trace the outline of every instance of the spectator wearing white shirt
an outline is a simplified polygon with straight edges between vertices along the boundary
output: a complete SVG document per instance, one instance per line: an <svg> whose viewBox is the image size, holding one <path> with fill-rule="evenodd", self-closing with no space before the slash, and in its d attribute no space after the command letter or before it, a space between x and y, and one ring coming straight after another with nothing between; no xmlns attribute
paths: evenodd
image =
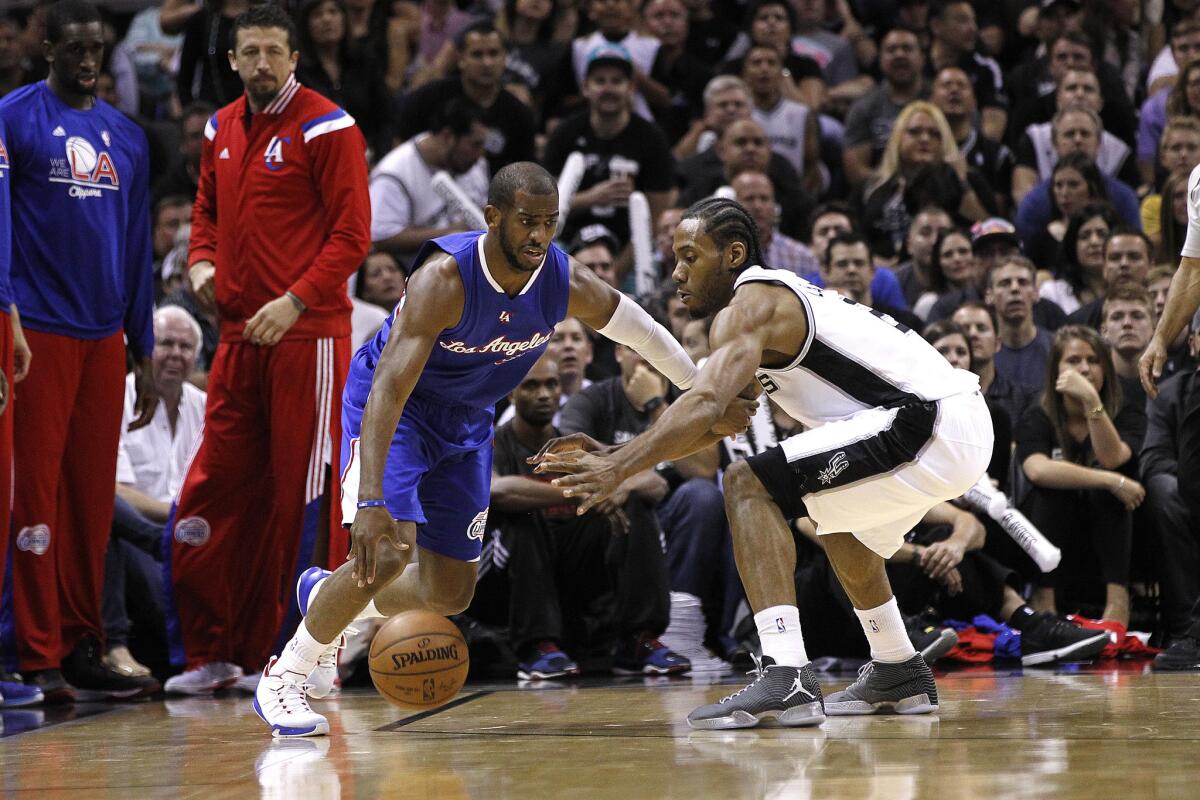
<svg viewBox="0 0 1200 800"><path fill-rule="evenodd" d="M464 98L454 98L431 115L427 131L410 139L388 153L371 172L369 187L372 214L371 235L373 245L390 253L406 268L422 243L429 239L470 229L466 216L451 206L432 188L432 180L439 171L447 171L470 200L481 210L486 205L490 174L484 154L488 131L481 112Z"/></svg>
<svg viewBox="0 0 1200 800"><path fill-rule="evenodd" d="M135 418L135 379L132 373L126 379L123 420L118 452L116 495L112 534L107 553L103 603L103 616L107 647L104 663L119 673L130 676L149 675L150 670L134 658L129 649L131 623L128 610L135 610L139 641L145 638L143 652L154 652L153 642L164 643L161 555L161 536L173 499L181 487L190 456L203 430L206 394L186 381L195 366L202 335L197 321L182 308L170 305L159 308L154 315L155 346L151 357L154 378L160 401L149 424L131 432L128 427Z"/></svg>

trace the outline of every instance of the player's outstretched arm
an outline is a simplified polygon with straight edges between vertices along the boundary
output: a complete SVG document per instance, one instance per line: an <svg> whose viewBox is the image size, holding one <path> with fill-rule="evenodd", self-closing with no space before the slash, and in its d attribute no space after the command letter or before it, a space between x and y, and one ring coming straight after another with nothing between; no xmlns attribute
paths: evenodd
<svg viewBox="0 0 1200 800"><path fill-rule="evenodd" d="M464 291L455 260L450 254L438 253L426 260L409 281L386 344L378 362L362 421L359 451L361 459L358 501L383 499L383 475L389 449L406 402L418 380L439 335L444 329L456 326L463 315ZM359 508L352 529L352 546L350 557L355 563L353 575L360 586L373 582L376 545L383 538L390 538L399 546L393 535L395 525L386 506Z"/></svg>
<svg viewBox="0 0 1200 800"><path fill-rule="evenodd" d="M630 347L681 390L690 388L696 373L696 367L676 339L636 303L605 283L590 269L572 258L568 315L575 317L607 338Z"/></svg>
<svg viewBox="0 0 1200 800"><path fill-rule="evenodd" d="M662 461L679 459L713 442L709 431L739 394L756 392L755 372L760 364L774 309L771 299L752 285L728 307L716 315L709 335L713 351L698 374L692 388L671 405L651 427L618 450L602 458L572 454L549 454L538 467L538 471L574 473L555 481L569 496L583 497L578 513L583 513L607 496L609 487Z"/></svg>

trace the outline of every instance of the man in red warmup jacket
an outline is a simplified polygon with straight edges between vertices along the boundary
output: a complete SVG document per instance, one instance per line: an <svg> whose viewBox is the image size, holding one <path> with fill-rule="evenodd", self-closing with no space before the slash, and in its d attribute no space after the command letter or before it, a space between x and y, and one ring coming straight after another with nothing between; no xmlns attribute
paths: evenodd
<svg viewBox="0 0 1200 800"><path fill-rule="evenodd" d="M245 95L216 113L206 127L199 189L194 208L189 260L191 285L201 302L215 303L220 315L220 341L209 378L205 430L168 525L169 623L173 662L188 669L165 684L169 694L205 694L234 683L266 660L290 604L294 574L311 563L325 481L325 464L336 460L338 410L349 357L351 307L345 282L365 258L370 243L370 215L365 142L352 116L295 80L296 32L289 17L275 5L253 7L235 21L230 59L245 85Z"/></svg>

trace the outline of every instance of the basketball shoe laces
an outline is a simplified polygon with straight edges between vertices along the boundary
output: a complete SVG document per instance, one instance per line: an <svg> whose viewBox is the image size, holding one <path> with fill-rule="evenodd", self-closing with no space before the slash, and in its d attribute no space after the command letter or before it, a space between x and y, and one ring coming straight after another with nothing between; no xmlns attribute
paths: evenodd
<svg viewBox="0 0 1200 800"><path fill-rule="evenodd" d="M317 664L318 669L337 669L338 653L347 646L347 634L354 635L360 632L357 628L347 627L344 631L319 654Z"/></svg>
<svg viewBox="0 0 1200 800"><path fill-rule="evenodd" d="M298 714L309 714L313 713L307 699L307 692L311 685L306 678L298 681L289 680L286 676L299 674L297 673L285 672L277 677L281 679L278 686L272 690L276 706L289 716L294 716Z"/></svg>
<svg viewBox="0 0 1200 800"><path fill-rule="evenodd" d="M753 688L759 682L765 678L767 669L762 666L761 658L751 653L751 656L756 668L744 674L750 675L752 674L758 676L751 683L739 690L723 698L719 703L722 704L730 701Z"/></svg>

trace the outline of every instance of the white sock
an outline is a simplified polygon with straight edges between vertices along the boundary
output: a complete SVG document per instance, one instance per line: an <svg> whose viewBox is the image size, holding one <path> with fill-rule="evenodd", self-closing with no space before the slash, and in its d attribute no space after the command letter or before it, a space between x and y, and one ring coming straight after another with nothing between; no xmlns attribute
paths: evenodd
<svg viewBox="0 0 1200 800"><path fill-rule="evenodd" d="M308 630L305 622L301 621L295 634L284 647L282 653L271 669L269 674L278 676L286 672L294 673L306 678L316 666L319 656L329 644L317 641Z"/></svg>
<svg viewBox="0 0 1200 800"><path fill-rule="evenodd" d="M765 609L753 615L759 633L763 655L772 658L776 664L797 667L801 667L809 663L801 631L797 607L793 606L780 605Z"/></svg>
<svg viewBox="0 0 1200 800"><path fill-rule="evenodd" d="M907 633L894 596L885 603L875 608L864 610L855 609L869 643L873 660L886 663L902 663L911 658L916 652Z"/></svg>

